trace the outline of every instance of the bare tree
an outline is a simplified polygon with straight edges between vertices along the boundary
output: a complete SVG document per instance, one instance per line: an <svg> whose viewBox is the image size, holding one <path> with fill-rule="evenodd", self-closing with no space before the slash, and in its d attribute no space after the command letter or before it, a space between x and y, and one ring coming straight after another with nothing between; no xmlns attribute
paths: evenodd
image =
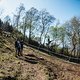
<svg viewBox="0 0 80 80"><path fill-rule="evenodd" d="M36 24L39 18L38 14L38 10L36 8L32 7L31 9L26 12L25 19L26 22L25 23L27 27L29 30L29 42L30 44L32 34L34 29L36 28Z"/></svg>
<svg viewBox="0 0 80 80"><path fill-rule="evenodd" d="M44 39L45 39L47 31L48 32L48 30L51 23L53 23L55 19L53 16L49 14L49 12L46 11L46 10L42 10L40 11L40 30L41 30L41 34L40 34L40 45L42 40L42 36L45 32ZM46 30L47 29L47 30ZM45 33L46 32L46 33Z"/></svg>
<svg viewBox="0 0 80 80"><path fill-rule="evenodd" d="M0 18L4 10L0 8Z"/></svg>
<svg viewBox="0 0 80 80"><path fill-rule="evenodd" d="M74 32L74 36L75 38L74 41L76 39L77 53L80 57L80 19L77 17L73 17L71 20L71 24L73 28Z"/></svg>
<svg viewBox="0 0 80 80"><path fill-rule="evenodd" d="M79 49L80 51L79 47L79 43L80 31L80 21L77 17L73 17L70 21L67 22L65 26L66 26L66 31L67 37L66 35L67 42L71 43L67 45L71 46L72 50L71 51L72 56L74 53L74 56L78 55L77 56L80 54L79 51L80 53Z"/></svg>
<svg viewBox="0 0 80 80"><path fill-rule="evenodd" d="M7 15L6 17L5 15L4 22L8 22L11 23L11 19L9 15Z"/></svg>
<svg viewBox="0 0 80 80"><path fill-rule="evenodd" d="M21 5L17 8L17 14L14 14L15 20L15 22L17 29L18 30L20 19L22 15L22 13L25 9L25 8L23 4L19 4Z"/></svg>

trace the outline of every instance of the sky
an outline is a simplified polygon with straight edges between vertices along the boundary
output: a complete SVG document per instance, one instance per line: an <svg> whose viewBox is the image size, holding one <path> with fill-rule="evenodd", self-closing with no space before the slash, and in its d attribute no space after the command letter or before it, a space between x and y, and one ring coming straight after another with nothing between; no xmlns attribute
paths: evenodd
<svg viewBox="0 0 80 80"><path fill-rule="evenodd" d="M23 3L26 9L27 10L28 10L32 7L34 7L38 9L39 10L45 9L58 20L60 20L60 23L64 23L65 21L69 20L73 17L75 16L79 16L80 18L80 0L0 0L0 9L4 9L3 10L2 19L3 17L3 16L10 15L12 18L13 14L14 12L15 14L16 8L21 4L19 3Z"/></svg>

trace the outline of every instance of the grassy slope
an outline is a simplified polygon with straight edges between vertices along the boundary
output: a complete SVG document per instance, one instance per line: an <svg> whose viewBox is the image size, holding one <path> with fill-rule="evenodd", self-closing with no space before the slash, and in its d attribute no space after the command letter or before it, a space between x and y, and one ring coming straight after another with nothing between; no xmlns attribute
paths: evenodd
<svg viewBox="0 0 80 80"><path fill-rule="evenodd" d="M24 49L24 53L23 57L20 57L16 58L15 55L14 43L14 39L10 37L11 38L3 37L0 36L0 80L4 80L3 79L7 80L11 79L9 80L80 80L80 65L78 64L71 63L55 57L53 57L44 53L39 51L27 46L26 45ZM43 58L40 58L41 57Z"/></svg>

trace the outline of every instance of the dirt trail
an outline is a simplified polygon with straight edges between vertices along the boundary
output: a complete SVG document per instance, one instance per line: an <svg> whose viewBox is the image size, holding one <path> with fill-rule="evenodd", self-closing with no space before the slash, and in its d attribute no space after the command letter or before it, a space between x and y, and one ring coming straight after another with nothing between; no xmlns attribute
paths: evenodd
<svg viewBox="0 0 80 80"><path fill-rule="evenodd" d="M46 68L42 65L36 64L31 64L29 63L25 64L27 63L22 63L22 67L21 65L22 69L21 67L21 72L20 76L23 76L18 80L21 80L22 77L24 80L47 80L47 77L44 71L45 69Z"/></svg>
<svg viewBox="0 0 80 80"><path fill-rule="evenodd" d="M26 59L22 60L21 65L21 72L19 76L19 80L80 80L80 65L78 64L70 63L63 60L59 59L55 57L50 56L41 52L40 53L35 50L28 47L24 50L24 58ZM41 57L42 57L42 59L38 59ZM26 55L27 57L27 58L25 57Z"/></svg>
<svg viewBox="0 0 80 80"><path fill-rule="evenodd" d="M9 53L9 54L5 52L6 53L1 53L0 56L0 80L80 80L80 64L72 63L58 58L53 56L51 56L45 53L39 51L27 46L25 46L23 54L23 57L17 57L17 58L12 54Z"/></svg>

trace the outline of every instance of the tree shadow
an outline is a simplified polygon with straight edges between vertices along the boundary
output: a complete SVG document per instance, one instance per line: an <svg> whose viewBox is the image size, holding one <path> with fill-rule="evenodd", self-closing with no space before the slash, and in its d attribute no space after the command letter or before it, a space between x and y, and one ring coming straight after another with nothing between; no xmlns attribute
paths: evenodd
<svg viewBox="0 0 80 80"><path fill-rule="evenodd" d="M39 61L38 57L33 54L26 54L28 55L18 56L17 57L18 59L23 60L32 64L37 64Z"/></svg>
<svg viewBox="0 0 80 80"><path fill-rule="evenodd" d="M8 77L5 77L1 79L0 80L17 80L16 77L6 76Z"/></svg>

